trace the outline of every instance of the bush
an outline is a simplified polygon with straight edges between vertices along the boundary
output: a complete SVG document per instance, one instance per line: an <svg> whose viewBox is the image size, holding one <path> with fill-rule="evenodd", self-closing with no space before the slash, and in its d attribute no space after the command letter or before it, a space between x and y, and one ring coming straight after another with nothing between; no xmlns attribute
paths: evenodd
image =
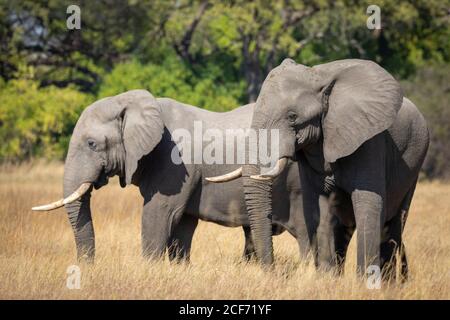
<svg viewBox="0 0 450 320"><path fill-rule="evenodd" d="M73 128L81 112L92 100L91 96L81 93L70 87L62 89L54 87L39 88L37 82L30 80L12 80L6 83L0 84L0 139L2 143L0 147L0 161L24 160L31 157L64 158Z"/></svg>
<svg viewBox="0 0 450 320"><path fill-rule="evenodd" d="M449 104L450 98L450 65L439 65L441 66L428 67L420 69L415 76L408 80L403 82L404 94L417 105L424 115L427 120L430 131L431 138L431 142L423 168L424 172L428 178L450 178L450 108Z"/></svg>
<svg viewBox="0 0 450 320"><path fill-rule="evenodd" d="M151 64L143 64L135 60L117 65L109 74L105 76L99 91L99 98L118 94L131 89L145 89L152 93L155 97L169 97L179 101L214 111L225 111L233 109L241 104L245 94L245 85L243 81L239 82L230 81L226 82L222 78L222 70L213 66L207 66L202 68L195 73L175 57L169 57L161 65Z"/></svg>

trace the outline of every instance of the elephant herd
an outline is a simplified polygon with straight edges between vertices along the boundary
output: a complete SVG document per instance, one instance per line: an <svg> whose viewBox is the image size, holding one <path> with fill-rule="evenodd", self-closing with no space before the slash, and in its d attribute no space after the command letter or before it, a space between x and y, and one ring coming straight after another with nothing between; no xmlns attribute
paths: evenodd
<svg viewBox="0 0 450 320"><path fill-rule="evenodd" d="M272 236L287 231L297 240L301 255L312 254L317 267L342 272L348 245L353 233L357 231L357 272L363 276L369 266L378 266L384 276L392 277L396 264L400 263L401 276L406 279L408 269L402 234L420 170L428 148L429 136L425 120L414 104L403 95L399 83L386 71L374 62L363 60L341 60L310 67L286 59L269 73L263 84L257 101L224 113L211 112L167 98L155 98L146 90L133 90L97 101L83 111L73 131L64 168L64 198L51 204L36 207L32 210L49 210L65 206L74 234L79 259L93 260L95 255L95 239L90 207L90 192L107 184L108 178L117 175L123 188L129 184L137 185L144 200L142 219L142 250L145 257L159 257L167 251L171 260L189 259L192 239L199 219L231 227L242 226L245 234L244 259L255 257L264 267L274 264ZM189 136L195 138L199 122L203 133L209 130L227 135L228 130L277 131L277 138L269 143L277 147L277 157L270 168L259 159L253 162L248 159L251 149L259 150L264 142L260 135L250 144L247 135L236 135L236 144L243 144L244 161L224 162L186 161L186 155L195 154L197 142L192 146L181 145L176 136L180 129ZM199 147L207 148L210 141L202 140ZM174 161L174 154L181 156L182 161Z"/></svg>

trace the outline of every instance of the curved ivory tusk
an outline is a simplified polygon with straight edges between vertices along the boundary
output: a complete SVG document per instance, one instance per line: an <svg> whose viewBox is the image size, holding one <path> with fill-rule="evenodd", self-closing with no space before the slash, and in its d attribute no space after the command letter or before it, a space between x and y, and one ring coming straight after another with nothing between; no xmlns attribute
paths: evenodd
<svg viewBox="0 0 450 320"><path fill-rule="evenodd" d="M78 199L84 194L87 192L91 185L91 183L83 183L77 190L67 197L65 198L49 204L35 207L32 208L33 211L47 211L57 209Z"/></svg>
<svg viewBox="0 0 450 320"><path fill-rule="evenodd" d="M242 167L239 168L231 172L220 176L212 177L206 177L205 180L216 183L226 182L234 180L242 176Z"/></svg>
<svg viewBox="0 0 450 320"><path fill-rule="evenodd" d="M251 175L250 178L257 180L261 180L265 181L270 180L275 178L282 173L285 168L287 164L288 159L284 157L280 159L279 159L275 165L271 170L266 173L258 175Z"/></svg>

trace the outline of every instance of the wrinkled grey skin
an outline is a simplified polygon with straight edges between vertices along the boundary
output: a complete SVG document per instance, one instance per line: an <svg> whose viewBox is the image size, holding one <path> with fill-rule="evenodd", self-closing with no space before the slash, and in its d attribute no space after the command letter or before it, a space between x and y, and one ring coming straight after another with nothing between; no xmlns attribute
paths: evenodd
<svg viewBox="0 0 450 320"><path fill-rule="evenodd" d="M155 99L148 91L134 90L98 101L84 110L77 123L71 139L64 174L64 196L69 195L84 182L92 182L97 189L108 183L108 177L119 175L122 188L131 183L137 185L144 200L142 220L142 253L148 257L161 256L169 247L169 258L174 259L184 258L188 260L193 235L199 219L231 227L244 226L246 241L244 256L249 259L254 252L244 200L242 180L238 179L227 184L216 184L205 181L204 177L219 175L236 169L241 165L174 164L170 156L175 145L172 139L172 131L182 128L189 131L193 136L194 121L202 121L204 131L208 128L224 130L228 128L249 128L255 104L243 106L226 113L215 113L166 98ZM310 245L310 236L314 229L314 217L303 215L298 163L291 161L287 170L274 186L274 215L273 222L275 233L279 233L286 229L297 239L302 253L306 253ZM82 198L66 206L71 224L74 231L78 257L93 260L95 252L94 230L90 213L90 190Z"/></svg>
<svg viewBox="0 0 450 320"><path fill-rule="evenodd" d="M373 62L362 60L343 60L315 66L310 68L286 59L282 64L271 71L264 82L257 101L251 127L255 129L280 129L279 157L298 158L302 177L304 205L305 211L320 208L320 226L317 234L319 250L319 265L342 267L348 244L353 233L357 229L357 257L358 271L363 274L369 265L381 266L386 275L392 265L387 262L395 260L395 254L399 248L402 256L402 273L406 276L407 266L401 236L419 172L428 148L429 138L426 122L414 104L403 96L399 84L383 69ZM271 181L252 180L249 176L262 173L258 166L246 164L243 169L246 202L249 215L256 253L264 265L273 263L272 244L270 235L271 215L277 212L270 206ZM323 192L324 178L334 175L335 192L328 194Z"/></svg>

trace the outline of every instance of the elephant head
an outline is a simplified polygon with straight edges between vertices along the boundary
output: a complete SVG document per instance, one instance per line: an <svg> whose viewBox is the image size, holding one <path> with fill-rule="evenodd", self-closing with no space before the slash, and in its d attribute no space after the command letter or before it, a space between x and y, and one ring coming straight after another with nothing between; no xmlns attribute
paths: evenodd
<svg viewBox="0 0 450 320"><path fill-rule="evenodd" d="M133 182L133 175L138 167L138 161L145 155L151 152L160 141L164 130L164 125L161 118L161 110L155 98L148 92L144 90L134 90L115 96L102 99L92 104L83 111L74 129L70 142L64 170L64 198L51 204L32 208L37 211L52 210L64 205L74 232L78 258L92 261L95 255L95 240L90 207L90 195L93 186L97 189L107 184L108 178L118 174L120 178L120 183L122 187Z"/></svg>
<svg viewBox="0 0 450 320"><path fill-rule="evenodd" d="M315 168L323 173L330 173L330 165L339 159L350 155L358 149L363 143L391 126L401 105L403 95L399 85L393 77L376 63L363 60L343 60L310 67L299 64L290 59L286 59L277 67L270 72L264 82L256 104L252 122L252 129L279 129L279 160L273 170L263 174L258 166L245 165L243 169L245 197L257 254L264 263L271 263L273 259L270 233L271 201L271 181L283 171L287 158L293 158L297 151L314 148L322 163L314 164ZM215 177L213 182L222 182L221 177Z"/></svg>

